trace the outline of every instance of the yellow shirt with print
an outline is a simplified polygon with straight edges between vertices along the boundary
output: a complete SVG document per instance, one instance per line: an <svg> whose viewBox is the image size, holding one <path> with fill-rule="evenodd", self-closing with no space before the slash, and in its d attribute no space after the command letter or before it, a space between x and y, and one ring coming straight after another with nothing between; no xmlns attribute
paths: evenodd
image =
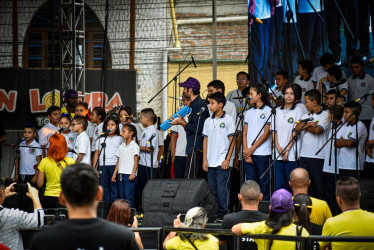
<svg viewBox="0 0 374 250"><path fill-rule="evenodd" d="M61 177L62 170L58 167L56 162L48 157L44 158L43 158L38 167L39 170L45 174L46 180L46 189L43 196L47 196L58 197L60 193L61 189L60 177ZM64 169L67 165L71 165L75 163L73 159L69 157L65 157L63 161L59 161L59 162Z"/></svg>
<svg viewBox="0 0 374 250"><path fill-rule="evenodd" d="M346 211L339 215L328 219L325 223L322 232L322 236L374 236L374 213L368 212L361 209ZM332 249L337 250L374 249L374 243L364 242L363 243L357 242L331 242ZM320 242L320 246L325 246L329 244L329 242Z"/></svg>
<svg viewBox="0 0 374 250"><path fill-rule="evenodd" d="M175 249L182 250L193 250L195 249L192 245L187 239L183 240L178 236L176 236L166 242L166 249L169 250ZM201 249L218 250L219 248L219 242L217 238L212 235L208 234L207 233L208 239L203 241L199 240L196 240L192 243L198 248L196 249Z"/></svg>
<svg viewBox="0 0 374 250"><path fill-rule="evenodd" d="M271 234L272 229L265 224L265 220L261 222L251 223L243 223L241 229L243 234ZM274 240L272 245L272 249L296 249L296 242ZM297 226L292 223L287 226L281 228L279 232L275 235L296 236L297 234ZM268 250L270 241L263 239L253 239L256 243L259 250ZM301 236L306 237L310 235L304 227L302 230Z"/></svg>

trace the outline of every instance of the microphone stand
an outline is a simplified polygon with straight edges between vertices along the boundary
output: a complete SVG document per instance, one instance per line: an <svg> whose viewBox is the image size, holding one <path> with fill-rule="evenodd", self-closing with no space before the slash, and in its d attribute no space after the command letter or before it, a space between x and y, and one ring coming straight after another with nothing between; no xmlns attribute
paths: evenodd
<svg viewBox="0 0 374 250"><path fill-rule="evenodd" d="M192 149L192 153L190 162L189 167L187 178L188 179L190 179L190 174L193 160L197 157L195 157L196 153L196 143L198 130L201 116L202 113L206 111L204 109L204 111L199 113L198 116L198 120L195 133L194 139L194 143ZM195 173L195 170L194 171Z"/></svg>
<svg viewBox="0 0 374 250"><path fill-rule="evenodd" d="M100 156L103 151L103 167L102 171L103 185L103 191L104 189L103 196L103 200L105 203L105 172L106 168L105 161L106 156L105 154L106 142L107 136L104 136L104 142L102 143L101 144L102 147L101 148L98 157L95 167L95 169L98 169L99 164L100 160ZM104 214L104 208L102 211L102 217ZM98 140L100 139L99 137Z"/></svg>
<svg viewBox="0 0 374 250"><path fill-rule="evenodd" d="M151 170L150 175L150 179L153 179L153 156L154 158L153 154L154 148L152 144L152 140L149 141L150 144L149 149L150 149L151 157L151 165L150 163Z"/></svg>

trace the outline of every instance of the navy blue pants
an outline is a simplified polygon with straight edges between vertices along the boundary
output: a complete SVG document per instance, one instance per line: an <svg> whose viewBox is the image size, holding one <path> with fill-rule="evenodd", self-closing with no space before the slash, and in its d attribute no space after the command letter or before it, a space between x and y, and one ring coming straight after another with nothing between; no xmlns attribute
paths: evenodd
<svg viewBox="0 0 374 250"><path fill-rule="evenodd" d="M229 181L230 179L230 168L226 170L224 170L219 166L217 167L210 167L209 166L207 175L208 183L216 199L218 207L218 213L222 214L226 214L229 212L228 208L230 189L229 191L230 185Z"/></svg>
<svg viewBox="0 0 374 250"><path fill-rule="evenodd" d="M260 178L264 172L268 169L271 156L270 155L264 156L260 156L252 155L252 160L254 164L249 164L251 163L244 162L244 170L246 178L246 180L252 180L256 181L259 185L262 193L263 195L263 200L266 201L270 200L270 171L267 171L263 178Z"/></svg>
<svg viewBox="0 0 374 250"><path fill-rule="evenodd" d="M308 171L310 180L311 180L311 185L309 191L309 195L316 198L321 199L323 199L324 193L324 184L323 171L324 159L302 157L301 157L300 158L300 166Z"/></svg>
<svg viewBox="0 0 374 250"><path fill-rule="evenodd" d="M113 202L119 198L118 190L118 186L117 182L112 182L112 177L115 169L115 165L108 165L110 166L105 166L106 171L105 172L105 181L104 183L103 174L103 166L99 166L98 168L100 185L103 186L104 192L104 201L107 202Z"/></svg>
<svg viewBox="0 0 374 250"><path fill-rule="evenodd" d="M283 60L284 64L282 68L288 72L290 76L290 79L293 79L293 77L297 71L298 65L298 43L296 33L294 27L292 23L284 23L283 29L284 31L284 47ZM299 56L302 57L302 55Z"/></svg>
<svg viewBox="0 0 374 250"><path fill-rule="evenodd" d="M270 22L270 18L267 19L262 19L263 24L259 24L255 22L252 24L251 39L251 51L253 60L252 61L262 75L267 65L269 45L269 34ZM252 83L253 84L257 83L259 78L258 74L254 69L254 79L251 79Z"/></svg>
<svg viewBox="0 0 374 250"><path fill-rule="evenodd" d="M359 178L358 174L356 170L349 170L343 169L339 169L339 177L345 176L349 176L357 178ZM360 175L361 175L361 171L359 170Z"/></svg>
<svg viewBox="0 0 374 250"><path fill-rule="evenodd" d="M331 211L333 215L338 215L335 213L335 209L337 206L335 191L336 187L335 186L335 174L331 173L328 173L324 172L325 185L326 193L326 201L329 206ZM339 175L337 175L337 180L339 179Z"/></svg>
<svg viewBox="0 0 374 250"><path fill-rule="evenodd" d="M174 178L184 178L185 171L186 167L187 157L179 156L175 156L175 159L173 164L174 168Z"/></svg>
<svg viewBox="0 0 374 250"><path fill-rule="evenodd" d="M135 194L137 178L136 176L134 180L129 180L130 175L128 174L119 174L117 179L118 179L119 196L120 198L121 199L129 201L130 205L131 208L135 208Z"/></svg>
<svg viewBox="0 0 374 250"><path fill-rule="evenodd" d="M151 179L151 167L149 167L139 164L138 167L138 173L136 187L135 196L135 200L136 208L138 208L141 206L142 202L142 194L145 186L149 179ZM157 176L157 168L152 168L153 172L153 178L155 179Z"/></svg>
<svg viewBox="0 0 374 250"><path fill-rule="evenodd" d="M286 161L278 160L276 161L275 174L275 190L277 190L281 188L287 189L287 190L291 191L290 186L289 188L290 173L296 168L296 164L295 161Z"/></svg>

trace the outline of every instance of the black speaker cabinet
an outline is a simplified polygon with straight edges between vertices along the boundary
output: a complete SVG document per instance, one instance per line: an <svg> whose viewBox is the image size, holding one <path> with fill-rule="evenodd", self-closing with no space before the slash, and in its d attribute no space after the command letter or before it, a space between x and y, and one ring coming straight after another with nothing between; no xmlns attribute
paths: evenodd
<svg viewBox="0 0 374 250"><path fill-rule="evenodd" d="M374 179L360 179L360 184L361 194L360 205L363 210L368 210L366 211L374 212Z"/></svg>

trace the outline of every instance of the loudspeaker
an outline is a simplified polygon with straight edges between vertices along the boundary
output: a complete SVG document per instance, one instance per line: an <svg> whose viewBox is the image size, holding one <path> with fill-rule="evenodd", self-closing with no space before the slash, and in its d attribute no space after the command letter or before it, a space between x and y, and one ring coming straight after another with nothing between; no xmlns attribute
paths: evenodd
<svg viewBox="0 0 374 250"><path fill-rule="evenodd" d="M103 219L106 219L112 204L113 203L109 202L100 201L98 204L97 212L97 216Z"/></svg>
<svg viewBox="0 0 374 250"><path fill-rule="evenodd" d="M364 210L371 211L369 212L374 212L374 179L360 179L359 182L360 182L361 196L360 203L360 207Z"/></svg>
<svg viewBox="0 0 374 250"><path fill-rule="evenodd" d="M172 226L174 220L178 214L185 213L190 209L194 207L200 206L205 208L208 214L208 218L212 219L218 208L215 198L207 182L203 179L155 179L148 181L143 191L142 204L144 214L142 222L142 226L148 227L155 226L163 226L167 225Z"/></svg>

